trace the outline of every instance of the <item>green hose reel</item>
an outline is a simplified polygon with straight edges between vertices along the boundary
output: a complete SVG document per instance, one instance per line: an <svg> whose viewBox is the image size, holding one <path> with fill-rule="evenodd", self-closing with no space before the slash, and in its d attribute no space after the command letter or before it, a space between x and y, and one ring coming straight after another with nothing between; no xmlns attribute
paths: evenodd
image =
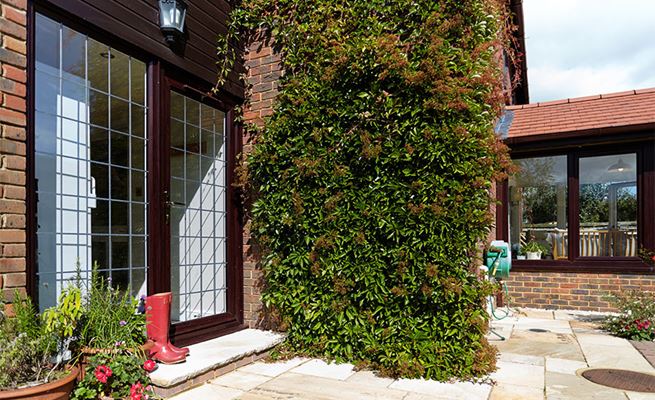
<svg viewBox="0 0 655 400"><path fill-rule="evenodd" d="M493 277L499 279L508 278L511 270L511 251L508 243L503 241L492 241L490 248L486 251L485 260L485 264L488 268L489 277Z"/></svg>

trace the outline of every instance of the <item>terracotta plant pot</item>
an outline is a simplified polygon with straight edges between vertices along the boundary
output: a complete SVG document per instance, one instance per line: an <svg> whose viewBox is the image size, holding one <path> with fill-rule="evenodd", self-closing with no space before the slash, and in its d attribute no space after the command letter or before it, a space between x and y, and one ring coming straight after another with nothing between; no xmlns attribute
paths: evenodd
<svg viewBox="0 0 655 400"><path fill-rule="evenodd" d="M75 366L75 367L70 368L70 373L65 377L55 381L48 383L27 388L5 391L0 391L0 400L22 400L26 399L45 400L68 400L73 389L74 389L75 381L79 373L79 367Z"/></svg>

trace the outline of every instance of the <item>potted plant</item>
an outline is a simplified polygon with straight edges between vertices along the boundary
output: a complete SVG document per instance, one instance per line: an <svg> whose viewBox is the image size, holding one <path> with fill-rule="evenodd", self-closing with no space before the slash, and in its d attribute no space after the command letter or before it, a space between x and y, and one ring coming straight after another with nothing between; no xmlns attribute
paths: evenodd
<svg viewBox="0 0 655 400"><path fill-rule="evenodd" d="M24 298L17 293L11 306L13 311L11 317L4 302L0 301L0 399L40 399L51 400L68 399L80 370L75 365L75 355L69 348L82 311L80 290L72 287L64 290L60 297L58 306L48 309L40 316L29 298Z"/></svg>
<svg viewBox="0 0 655 400"><path fill-rule="evenodd" d="M87 372L85 376L79 383L74 391L72 400L93 399L107 400L114 399L144 400L156 398L148 374L156 368L155 362L146 358L145 352L141 351L134 352L126 350L120 353L98 353L88 358Z"/></svg>
<svg viewBox="0 0 655 400"><path fill-rule="evenodd" d="M522 252L526 255L527 260L540 260L543 252L544 254L547 250L546 246L536 241L531 241L521 248Z"/></svg>
<svg viewBox="0 0 655 400"><path fill-rule="evenodd" d="M85 374L91 357L98 354L112 354L116 355L126 353L133 354L146 351L152 344L147 341L145 317L142 304L143 299L139 300L132 297L129 292L113 288L109 279L104 279L98 272L97 263L93 269L87 294L85 297L84 312L79 333L79 342L81 355L82 379Z"/></svg>

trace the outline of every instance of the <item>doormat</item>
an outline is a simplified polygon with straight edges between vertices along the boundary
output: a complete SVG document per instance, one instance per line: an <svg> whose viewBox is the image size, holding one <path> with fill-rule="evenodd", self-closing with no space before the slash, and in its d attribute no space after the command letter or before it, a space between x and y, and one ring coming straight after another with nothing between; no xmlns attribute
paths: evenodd
<svg viewBox="0 0 655 400"><path fill-rule="evenodd" d="M655 393L655 375L626 370L614 369L591 369L581 373L584 378L594 383L613 388L631 391L651 393Z"/></svg>

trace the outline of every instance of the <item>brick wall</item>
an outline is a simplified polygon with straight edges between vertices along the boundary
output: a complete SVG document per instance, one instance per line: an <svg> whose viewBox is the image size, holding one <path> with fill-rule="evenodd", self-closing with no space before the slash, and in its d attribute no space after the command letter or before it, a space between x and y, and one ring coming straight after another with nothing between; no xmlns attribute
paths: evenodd
<svg viewBox="0 0 655 400"><path fill-rule="evenodd" d="M278 92L277 87L277 82L282 74L279 55L273 53L272 48L263 41L255 41L249 48L245 56L245 65L248 72L248 90L247 97L248 101L244 108L244 119L246 123L263 126L265 118L273 113L272 104ZM261 294L261 271L259 262L260 258L256 246L251 239L250 232L250 221L246 221L244 228L244 235L243 239L244 247L244 322L250 327L262 326L260 292ZM246 132L243 139L244 154L249 153L252 148L250 135Z"/></svg>
<svg viewBox="0 0 655 400"><path fill-rule="evenodd" d="M25 260L26 246L26 209L25 205L26 191L25 187L26 179L26 113L26 14L27 0L0 0L1 15L0 20L0 120L1 129L0 138L0 287L6 299L11 300L16 289L24 293L26 282L26 264Z"/></svg>
<svg viewBox="0 0 655 400"><path fill-rule="evenodd" d="M508 287L512 306L523 307L557 309L568 309L598 311L614 311L603 297L609 293L632 289L655 292L655 276L647 275L601 274L577 273L547 273L525 272L512 272L510 278L506 280Z"/></svg>

